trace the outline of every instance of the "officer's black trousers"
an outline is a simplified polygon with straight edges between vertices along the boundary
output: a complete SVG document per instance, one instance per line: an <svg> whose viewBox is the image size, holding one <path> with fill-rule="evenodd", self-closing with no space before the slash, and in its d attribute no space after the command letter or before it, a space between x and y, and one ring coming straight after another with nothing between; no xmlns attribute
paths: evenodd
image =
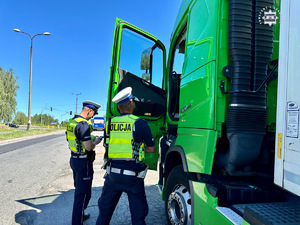
<svg viewBox="0 0 300 225"><path fill-rule="evenodd" d="M131 215L131 219L132 225L145 225L145 218L148 213L148 206L145 193L144 184L144 180L133 176L123 175L112 173L107 175L103 188L101 197L98 199L99 214L96 225L109 225L110 220L112 216L116 206L121 196L122 192L127 193Z"/></svg>
<svg viewBox="0 0 300 225"><path fill-rule="evenodd" d="M86 208L87 208L89 201L91 197L91 191L93 176L94 171L93 170L93 166L92 164L88 164L86 158L73 158L71 157L70 161L70 165L73 171L74 185L75 189L74 200L72 216L72 225L81 225L83 222L83 213Z"/></svg>

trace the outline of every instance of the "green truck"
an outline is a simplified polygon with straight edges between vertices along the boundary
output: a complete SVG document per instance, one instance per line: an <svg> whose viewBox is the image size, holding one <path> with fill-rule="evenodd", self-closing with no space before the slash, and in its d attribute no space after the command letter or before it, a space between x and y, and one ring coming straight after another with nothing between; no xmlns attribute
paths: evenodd
<svg viewBox="0 0 300 225"><path fill-rule="evenodd" d="M167 224L205 224L209 225L244 224L300 224L300 146L299 131L300 81L297 72L297 65L300 61L300 32L297 14L300 8L300 2L296 0L203 0L183 0L176 21L170 43L168 57L164 45L153 35L120 19L116 21L108 91L107 111L108 125L111 117L119 115L116 105L111 100L120 90L128 86L132 87L136 105L135 115L148 121L157 149L156 154L146 154L145 161L153 171L159 169L160 178L158 182L165 205Z"/></svg>

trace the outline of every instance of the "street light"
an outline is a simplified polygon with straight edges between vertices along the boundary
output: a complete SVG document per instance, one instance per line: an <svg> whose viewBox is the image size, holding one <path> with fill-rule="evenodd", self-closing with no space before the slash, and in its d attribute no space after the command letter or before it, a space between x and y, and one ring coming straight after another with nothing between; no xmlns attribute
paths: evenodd
<svg viewBox="0 0 300 225"><path fill-rule="evenodd" d="M25 32L21 31L18 29L14 29L15 32L21 33L25 34L29 36L31 40L30 53L30 66L29 83L29 95L28 112L28 119L27 130L29 130L31 126L31 89L32 73L32 50L33 38L39 35L44 35L49 36L50 34L49 32L45 32L42 34L36 34L33 36L32 36Z"/></svg>
<svg viewBox="0 0 300 225"><path fill-rule="evenodd" d="M61 125L63 121L62 120L62 116L66 115L70 112L66 112L65 114L61 114Z"/></svg>
<svg viewBox="0 0 300 225"><path fill-rule="evenodd" d="M45 110L49 109L47 107L48 101L46 104L46 107L43 108L41 112L41 129L43 126L43 119L42 118L43 114L43 110L47 109Z"/></svg>
<svg viewBox="0 0 300 225"><path fill-rule="evenodd" d="M76 94L72 93L72 95L76 95L76 114L74 115L77 115L77 105L78 99L78 95L81 95L83 93L78 93Z"/></svg>

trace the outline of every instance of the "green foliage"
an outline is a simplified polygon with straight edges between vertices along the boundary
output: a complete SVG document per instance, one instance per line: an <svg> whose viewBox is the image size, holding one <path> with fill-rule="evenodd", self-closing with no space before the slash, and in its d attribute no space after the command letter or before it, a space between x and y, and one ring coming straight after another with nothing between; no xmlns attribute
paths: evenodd
<svg viewBox="0 0 300 225"><path fill-rule="evenodd" d="M54 119L53 116L46 114L35 114L31 119L33 125L37 125L39 126L41 125L41 121L42 121L42 125L45 126L50 125L51 122L56 122L58 126L59 124L59 123L58 119Z"/></svg>
<svg viewBox="0 0 300 225"><path fill-rule="evenodd" d="M15 115L15 120L14 118L13 123L20 125L26 125L28 121L28 117L22 112L18 111Z"/></svg>
<svg viewBox="0 0 300 225"><path fill-rule="evenodd" d="M16 98L17 92L16 92L19 87L19 85L17 85L17 77L14 77L14 73L12 69L8 70L10 71L4 71L0 66L0 121L5 123L11 121L12 117L15 112L16 106L17 105Z"/></svg>
<svg viewBox="0 0 300 225"><path fill-rule="evenodd" d="M61 127L67 127L68 121L62 121Z"/></svg>

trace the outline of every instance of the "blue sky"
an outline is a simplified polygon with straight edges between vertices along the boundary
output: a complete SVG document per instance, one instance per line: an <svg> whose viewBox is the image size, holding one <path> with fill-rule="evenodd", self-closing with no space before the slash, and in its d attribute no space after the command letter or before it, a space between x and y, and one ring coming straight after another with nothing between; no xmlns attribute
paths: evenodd
<svg viewBox="0 0 300 225"><path fill-rule="evenodd" d="M5 70L13 69L14 73L18 78L18 83L20 87L17 92L17 110L28 114L29 74L30 50L30 38L26 35L12 31L16 28L33 35L39 33L50 32L51 36L36 36L33 40L32 89L31 108L31 115L38 114L42 112L50 115L59 120L67 120L70 116L67 112L76 112L76 106L76 94L81 93L78 97L78 114L81 109L83 100L90 100L100 103L103 111L99 111L99 115L105 114L109 71L111 60L112 45L116 16L145 30L159 38L168 49L171 35L181 0L2 0L0 4L0 66ZM52 113L50 107L54 108Z"/></svg>

